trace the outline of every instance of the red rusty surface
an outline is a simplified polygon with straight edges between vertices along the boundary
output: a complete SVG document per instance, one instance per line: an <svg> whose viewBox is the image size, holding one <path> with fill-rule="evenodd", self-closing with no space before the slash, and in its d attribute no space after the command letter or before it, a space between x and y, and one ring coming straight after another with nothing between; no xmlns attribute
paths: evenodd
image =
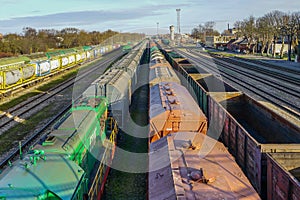
<svg viewBox="0 0 300 200"><path fill-rule="evenodd" d="M207 129L207 119L205 115L194 100L185 87L173 82L163 82L150 88L149 115L150 125L150 132L151 142L156 140L167 135L171 132L184 131L191 131L200 132L206 135Z"/></svg>
<svg viewBox="0 0 300 200"><path fill-rule="evenodd" d="M279 116L262 104L257 102L247 95L239 98L233 99L230 105L232 110L226 112L221 104L216 102L212 96L208 96L207 105L210 127L214 130L222 130L221 139L228 148L231 154L235 156L237 162L243 169L245 173L258 192L265 194L265 185L262 185L262 179L265 183L265 178L267 175L265 169L270 169L270 167L263 158L265 158L266 152L300 152L300 146L295 143L289 144L300 137L297 133L299 128L292 126L290 122L282 117ZM300 196L299 188L290 182L289 192L290 190L289 199L300 199L299 194ZM280 194L282 197L282 186L277 185L277 192L275 187L274 193L278 192L278 196L270 199L280 199ZM198 81L197 83L198 87L200 88L201 92L205 91ZM245 129L240 123L248 125ZM242 107L244 102L246 106ZM222 125L224 120L224 128ZM284 169L283 172L287 173ZM252 132L254 129L254 135Z"/></svg>
<svg viewBox="0 0 300 200"><path fill-rule="evenodd" d="M223 144L203 134L188 132L180 132L168 135L167 140L163 138L151 144L151 151L155 150L154 153L158 151L156 147L160 144L161 148L167 146L170 152L162 154L169 157L169 161L171 165L164 165L161 169L149 174L149 178L151 181L151 185L149 193L152 198L149 199L165 199L171 195L174 196L173 191L175 191L177 198L188 199L245 199L261 199L233 158ZM202 167L204 178L199 181L195 180L191 175L194 172L200 169ZM155 156L152 153L149 162L151 163L155 162L157 166L158 159L151 159ZM168 187L166 189L166 194L163 195L162 189L165 182ZM170 178L173 179L173 190L170 184ZM187 146L191 140L192 146ZM171 173L168 175L168 169L171 169ZM165 144L161 143L160 140L165 141ZM166 158L160 160L165 162ZM203 183L203 181L208 181L207 183Z"/></svg>
<svg viewBox="0 0 300 200"><path fill-rule="evenodd" d="M229 145L229 134L230 134L229 132L231 119L227 116L229 115L227 115L226 114L225 119L223 130L222 136L224 145L227 146Z"/></svg>
<svg viewBox="0 0 300 200"><path fill-rule="evenodd" d="M225 118L226 115L224 110L223 109L219 107L219 112L218 127L218 131L220 131L221 132L224 126Z"/></svg>
<svg viewBox="0 0 300 200"><path fill-rule="evenodd" d="M236 151L237 153L236 146L236 134L237 126L236 121L232 120L230 126L230 131L229 142L230 140L229 145L230 143L229 148L231 153L235 156L236 156Z"/></svg>
<svg viewBox="0 0 300 200"><path fill-rule="evenodd" d="M260 148L254 140L247 135L247 145L246 150L247 148L246 159L246 164L245 169L247 177L251 180L252 184L260 194L261 190L261 158L262 160L261 150Z"/></svg>
<svg viewBox="0 0 300 200"><path fill-rule="evenodd" d="M237 132L236 130L237 136L237 154L236 159L238 163L242 168L243 170L245 167L244 163L245 159L245 132L243 132L243 130L239 127L237 127Z"/></svg>

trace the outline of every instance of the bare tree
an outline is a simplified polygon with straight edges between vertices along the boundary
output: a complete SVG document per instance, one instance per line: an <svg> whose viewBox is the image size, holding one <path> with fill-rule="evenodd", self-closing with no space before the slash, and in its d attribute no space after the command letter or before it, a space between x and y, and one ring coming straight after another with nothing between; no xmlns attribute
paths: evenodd
<svg viewBox="0 0 300 200"><path fill-rule="evenodd" d="M236 30L236 31L235 35L237 39L241 37L242 35L242 31L241 30L243 25L243 21L236 21L234 24L234 26Z"/></svg>
<svg viewBox="0 0 300 200"><path fill-rule="evenodd" d="M205 43L206 39L206 36L217 36L221 34L216 30L214 29L215 23L214 21L208 21L203 25L199 24L198 27L193 28L191 33L192 37L196 39L200 39L202 43Z"/></svg>
<svg viewBox="0 0 300 200"><path fill-rule="evenodd" d="M292 46L296 47L298 44L298 40L300 29L300 12L295 12L291 14L290 17L287 28L287 34L289 42L288 59L290 62L291 60L291 54Z"/></svg>
<svg viewBox="0 0 300 200"><path fill-rule="evenodd" d="M256 33L257 33L255 17L251 16L248 18L243 20L243 23L241 25L241 31L242 35L246 38L248 42L247 43L247 48L249 51L252 45L252 52L254 53L255 48L253 47L255 46L257 42L256 37Z"/></svg>

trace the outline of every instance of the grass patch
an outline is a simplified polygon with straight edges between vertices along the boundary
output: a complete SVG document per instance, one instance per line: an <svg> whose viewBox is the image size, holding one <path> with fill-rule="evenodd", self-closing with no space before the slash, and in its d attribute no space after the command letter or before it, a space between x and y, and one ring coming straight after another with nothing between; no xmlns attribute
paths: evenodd
<svg viewBox="0 0 300 200"><path fill-rule="evenodd" d="M40 122L44 119L51 117L54 113L52 105L49 105L45 107L45 108L38 112L33 116L29 119L26 120L22 123L17 124L17 125L0 135L0 154L1 154L5 153L8 149L14 148L13 147L18 145L18 141L22 140L25 136L32 133L39 122Z"/></svg>
<svg viewBox="0 0 300 200"><path fill-rule="evenodd" d="M78 72L78 69L76 69L71 71L66 74L56 77L52 78L54 79L48 83L41 86L37 88L37 90L41 91L45 91L44 92L49 90L50 89L63 82L74 76L76 76Z"/></svg>
<svg viewBox="0 0 300 200"><path fill-rule="evenodd" d="M36 91L33 91L29 93L23 95L11 100L11 101L5 103L1 105L0 106L0 110L4 111L9 109L10 108L15 106L28 99L29 98L39 94L41 92L34 90Z"/></svg>
<svg viewBox="0 0 300 200"><path fill-rule="evenodd" d="M85 65L83 65L79 68L76 68L69 71L64 74L60 75L57 76L52 78L54 80L52 80L48 83L41 86L36 89L39 91L43 91L43 92L47 91L52 88L65 81L72 77L76 76L80 69L81 70L87 68L91 66L96 62L100 60L98 59L95 60Z"/></svg>
<svg viewBox="0 0 300 200"><path fill-rule="evenodd" d="M116 170L112 170L111 173L115 178L116 179L109 179L107 180L107 184L109 184L110 189L111 193L105 193L103 197L104 200L116 199L117 200L143 200L147 199L146 192L146 175L142 174L134 174L123 172Z"/></svg>
<svg viewBox="0 0 300 200"><path fill-rule="evenodd" d="M233 57L237 55L238 54L234 54L226 52L216 52L210 51L209 53L217 55L220 55L228 57Z"/></svg>
<svg viewBox="0 0 300 200"><path fill-rule="evenodd" d="M132 200L142 200L147 199L147 173L131 173L120 171L115 169L111 169L108 178L105 188L103 199L106 200L114 199L123 200L131 199ZM143 126L148 124L148 85L144 85L135 91L132 97L132 103L130 109L130 114L132 119L137 126ZM141 137L135 137L120 131L119 135L121 139L117 143L119 148L125 151L139 153L144 153L148 152L148 138L143 136L148 136L148 130L141 131L134 128L128 127L128 129L139 133ZM135 165L147 170L148 166L148 157L145 157L145 159L138 159L132 155L125 158L117 152L120 151L117 149L113 163L114 165L119 166L123 165L126 166ZM148 77L148 72L144 71L139 78L139 80Z"/></svg>

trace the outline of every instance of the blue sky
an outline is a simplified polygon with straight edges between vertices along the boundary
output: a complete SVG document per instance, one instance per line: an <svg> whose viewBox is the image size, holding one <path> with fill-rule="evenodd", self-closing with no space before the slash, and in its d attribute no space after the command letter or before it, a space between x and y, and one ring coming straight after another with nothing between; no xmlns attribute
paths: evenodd
<svg viewBox="0 0 300 200"><path fill-rule="evenodd" d="M144 32L152 34L156 34L156 23L159 22L159 32L163 33L167 32L170 25L177 25L176 8L181 8L181 30L186 33L190 33L192 28L207 21L216 21L216 29L221 31L227 28L227 22L231 25L237 20L241 20L251 15L258 17L273 10L280 10L286 12L300 11L300 1L282 0L184 0L175 2L174 0L95 0L50 0L46 1L38 0L0 0L0 33L22 33L22 28L27 26L39 29L48 29L53 28L58 30L67 27L73 27L90 31L104 31L108 29L125 32Z"/></svg>

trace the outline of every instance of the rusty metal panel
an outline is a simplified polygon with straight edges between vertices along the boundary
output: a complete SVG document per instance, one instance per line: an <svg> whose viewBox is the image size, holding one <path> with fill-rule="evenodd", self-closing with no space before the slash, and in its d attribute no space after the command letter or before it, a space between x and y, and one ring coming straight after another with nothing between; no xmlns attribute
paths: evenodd
<svg viewBox="0 0 300 200"><path fill-rule="evenodd" d="M290 191L290 196L292 200L299 200L300 198L300 186L296 184L291 185L292 189L290 190L291 192Z"/></svg>
<svg viewBox="0 0 300 200"><path fill-rule="evenodd" d="M267 171L267 196L269 200L274 199L279 199L290 200L288 199L296 200L300 199L300 184L299 179L300 179L299 175L300 163L299 164L300 154L298 153L267 153L266 156L268 168Z"/></svg>
<svg viewBox="0 0 300 200"><path fill-rule="evenodd" d="M272 179L273 163L271 160L271 159L268 155L267 160L267 167L268 165L267 172L267 189L268 193L267 191L267 196L268 200L272 200L273 198L273 190Z"/></svg>
<svg viewBox="0 0 300 200"><path fill-rule="evenodd" d="M226 113L225 118L224 125L222 134L222 138L224 145L228 147L229 145L229 141L230 127L231 119Z"/></svg>
<svg viewBox="0 0 300 200"><path fill-rule="evenodd" d="M268 158L268 182L268 199L271 200L275 199L282 200L288 200L288 189L289 183L288 178L283 175L282 172L282 171L278 165L277 165L272 161Z"/></svg>
<svg viewBox="0 0 300 200"><path fill-rule="evenodd" d="M244 163L245 159L246 148L245 147L245 134L246 134L243 129L240 128L242 127L237 127L237 132L236 130L237 136L237 154L236 159L241 168L244 169L245 167Z"/></svg>
<svg viewBox="0 0 300 200"><path fill-rule="evenodd" d="M288 178L284 176L285 175L281 173L279 167L275 165L273 168L273 170L272 175L273 173L272 179L273 179L272 183L275 191L274 190L274 195L275 199L279 199L288 200L288 190L289 182Z"/></svg>
<svg viewBox="0 0 300 200"><path fill-rule="evenodd" d="M246 173L249 179L252 183L257 191L261 192L261 151L260 147L240 124L239 124L217 103L209 96L209 102L210 104L209 109L209 113L211 113L211 119L210 123L218 124L216 130L223 127L223 131L222 136L224 144L228 147L231 154L235 156L237 162L240 166Z"/></svg>
<svg viewBox="0 0 300 200"><path fill-rule="evenodd" d="M261 150L259 146L257 144L248 134L247 137L246 149L247 149L245 156L245 168L246 174L249 179L256 190L260 193L261 193L261 158L262 160Z"/></svg>
<svg viewBox="0 0 300 200"><path fill-rule="evenodd" d="M236 122L237 121L232 120L230 126L229 144L229 149L232 155L234 155L236 158L236 151L237 153L236 146L236 134L237 126L238 126Z"/></svg>
<svg viewBox="0 0 300 200"><path fill-rule="evenodd" d="M222 130L224 125L225 117L225 110L218 106L218 113L219 111L218 116L219 116L218 121L218 130L217 128L218 133L221 133Z"/></svg>

